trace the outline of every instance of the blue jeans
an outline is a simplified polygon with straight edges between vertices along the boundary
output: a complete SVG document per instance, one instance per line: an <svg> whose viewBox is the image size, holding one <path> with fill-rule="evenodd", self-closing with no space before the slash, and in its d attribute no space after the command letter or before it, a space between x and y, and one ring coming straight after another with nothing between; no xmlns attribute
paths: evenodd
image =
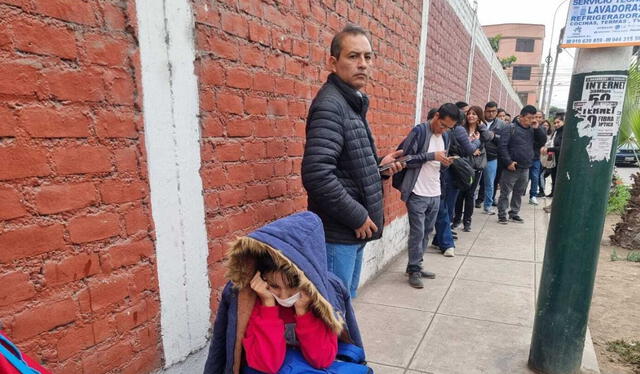
<svg viewBox="0 0 640 374"><path fill-rule="evenodd" d="M453 182L450 169L441 174L445 181L445 190L441 198L435 225L435 235L432 244L439 247L443 251L449 248L455 247L453 236L451 230L451 223L453 216L455 206L455 202L459 191L453 186Z"/></svg>
<svg viewBox="0 0 640 374"><path fill-rule="evenodd" d="M495 181L498 164L498 159L488 161L483 173L484 193L485 191L484 202L484 211L491 209L494 200L494 181Z"/></svg>
<svg viewBox="0 0 640 374"><path fill-rule="evenodd" d="M363 251L366 244L348 244L326 243L327 255L327 260L328 270L341 279L346 289L350 292L351 298L355 298L359 282L363 256Z"/></svg>
<svg viewBox="0 0 640 374"><path fill-rule="evenodd" d="M531 182L530 191L529 195L531 197L529 198L536 197L539 191L539 186L540 172L542 167L540 160L534 160L529 170L529 178Z"/></svg>
<svg viewBox="0 0 640 374"><path fill-rule="evenodd" d="M428 237L434 227L435 221L439 210L440 196L430 197L420 196L412 193L406 203L408 213L410 229L408 243L408 259L407 272L417 272L422 270L423 255L428 244Z"/></svg>

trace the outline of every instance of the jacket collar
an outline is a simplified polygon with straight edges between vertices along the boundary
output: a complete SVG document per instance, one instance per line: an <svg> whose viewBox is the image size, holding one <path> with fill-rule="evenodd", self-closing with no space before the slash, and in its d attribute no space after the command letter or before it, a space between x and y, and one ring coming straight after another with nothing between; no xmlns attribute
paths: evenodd
<svg viewBox="0 0 640 374"><path fill-rule="evenodd" d="M366 94L356 90L350 86L341 79L334 73L332 73L328 76L327 81L331 83L337 87L342 95L353 110L361 116L364 121L369 105L369 100Z"/></svg>

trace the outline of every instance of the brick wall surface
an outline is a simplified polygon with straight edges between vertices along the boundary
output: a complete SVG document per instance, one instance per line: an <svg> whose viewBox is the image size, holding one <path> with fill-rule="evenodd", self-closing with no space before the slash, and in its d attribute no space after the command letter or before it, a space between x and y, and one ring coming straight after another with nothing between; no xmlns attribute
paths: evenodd
<svg viewBox="0 0 640 374"><path fill-rule="evenodd" d="M148 187L144 153L135 21L134 1L106 0L0 0L0 161L0 319L7 333L24 351L40 360L54 373L143 373L159 366L159 304L148 198Z"/></svg>
<svg viewBox="0 0 640 374"><path fill-rule="evenodd" d="M371 108L368 116L381 156L394 149L413 124L417 60L420 26L421 1L368 1L361 0L293 1L226 1L194 0L196 23L200 105L202 124L202 167L210 248L210 272L213 289L219 289L223 282L220 262L228 241L241 234L275 219L306 208L306 197L301 183L300 170L304 142L305 120L311 100L327 77L328 46L333 35L348 22L358 23L371 31L373 48L376 54L373 80L366 90L371 99ZM385 183L387 199L385 206L388 221L403 213L403 206L398 198L399 194ZM214 311L217 298L214 293L212 300Z"/></svg>

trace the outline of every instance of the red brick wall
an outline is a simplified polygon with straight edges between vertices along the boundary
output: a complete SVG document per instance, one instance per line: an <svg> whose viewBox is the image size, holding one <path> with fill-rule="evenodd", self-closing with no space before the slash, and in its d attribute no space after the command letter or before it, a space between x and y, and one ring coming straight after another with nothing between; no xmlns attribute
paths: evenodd
<svg viewBox="0 0 640 374"><path fill-rule="evenodd" d="M370 1L262 1L258 0L228 1L194 0L196 24L200 104L202 123L202 174L205 191L207 222L210 250L209 264L213 289L212 308L216 309L217 289L223 284L221 262L228 241L272 220L306 208L306 196L301 183L300 170L305 131L305 120L310 102L328 74L325 64L328 58L328 46L333 35L348 22L358 23L371 31L373 48L376 54L373 82L365 89L371 98L371 109L368 116L381 156L394 149L413 124L415 100L415 85L420 27L421 1L382 1L374 7ZM385 188L387 196L385 207L388 223L404 211L398 195L387 183Z"/></svg>
<svg viewBox="0 0 640 374"><path fill-rule="evenodd" d="M0 0L0 198L0 318L8 335L25 351L40 360L55 373L142 373L160 365L159 306L142 131L134 2L114 0Z"/></svg>
<svg viewBox="0 0 640 374"><path fill-rule="evenodd" d="M429 13L424 92L422 120L426 120L427 114L430 108L437 107L443 103L450 102L464 101L466 96L467 78L471 37L458 17L446 0L431 0ZM492 89L495 93L491 100L499 101L499 89L503 90L502 101L497 104L515 111L517 107L515 102L508 95L506 90L495 76L491 78L490 65L480 50L476 48L473 63L473 74L469 104L483 107L487 100L487 91L489 87L489 80L493 78Z"/></svg>

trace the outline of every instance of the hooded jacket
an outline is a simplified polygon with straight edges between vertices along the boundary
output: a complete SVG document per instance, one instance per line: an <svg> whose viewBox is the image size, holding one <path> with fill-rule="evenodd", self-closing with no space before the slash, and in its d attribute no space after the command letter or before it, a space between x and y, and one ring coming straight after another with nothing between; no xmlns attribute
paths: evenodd
<svg viewBox="0 0 640 374"><path fill-rule="evenodd" d="M308 194L308 209L319 215L323 222L327 243L358 244L381 238L384 226L383 196L382 179L378 169L379 159L377 155L373 137L366 118L369 102L368 97L345 83L336 74L330 74L310 106L306 127L306 141L301 170L302 182ZM379 229L368 239L362 240L355 237L355 230L364 224L368 216Z"/></svg>
<svg viewBox="0 0 640 374"><path fill-rule="evenodd" d="M310 307L314 314L336 333L339 341L352 343L362 348L362 342L348 292L338 278L327 270L326 250L322 223L318 216L310 212L303 212L280 219L253 232L247 236L240 238L234 243L228 255L227 272L226 276L229 280L223 291L217 314L204 374L238 374L243 364L243 350L242 342L257 296L250 286L250 282L255 273L255 255L265 253L270 254L276 264L286 266L298 273L300 281L299 289L304 290L312 300Z"/></svg>

